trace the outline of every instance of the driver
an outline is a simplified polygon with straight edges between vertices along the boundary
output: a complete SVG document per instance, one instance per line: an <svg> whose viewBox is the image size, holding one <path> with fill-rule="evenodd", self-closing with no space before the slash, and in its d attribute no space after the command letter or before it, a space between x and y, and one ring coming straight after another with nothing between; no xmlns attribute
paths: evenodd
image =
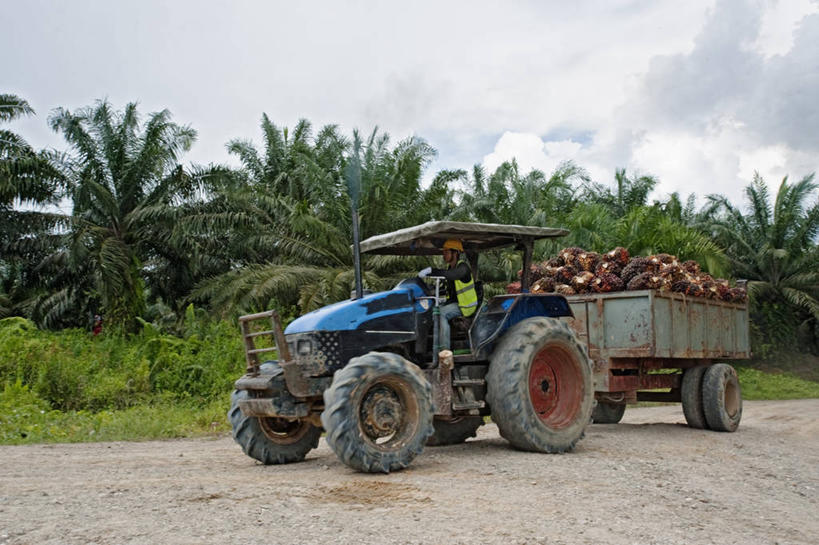
<svg viewBox="0 0 819 545"><path fill-rule="evenodd" d="M469 317L476 312L478 304L478 299L470 267L461 257L464 251L461 241L456 239L449 239L443 244L442 253L447 269L441 269L428 267L420 271L418 277L423 278L430 276L440 276L446 278L447 290L447 299L445 303L440 309L440 350L447 350L451 348L449 321L453 318L459 316Z"/></svg>

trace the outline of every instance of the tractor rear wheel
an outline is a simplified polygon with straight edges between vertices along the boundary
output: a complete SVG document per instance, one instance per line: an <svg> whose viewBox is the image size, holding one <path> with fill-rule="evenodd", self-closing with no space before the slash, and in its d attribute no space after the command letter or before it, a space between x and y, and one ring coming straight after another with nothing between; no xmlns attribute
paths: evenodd
<svg viewBox="0 0 819 545"><path fill-rule="evenodd" d="M582 437L591 418L594 396L591 364L585 350L566 323L553 318L535 317L520 321L506 333L492 355L487 376L487 399L491 407L493 420L497 423L501 435L518 449L539 452L558 453L571 450Z"/></svg>
<svg viewBox="0 0 819 545"><path fill-rule="evenodd" d="M623 403L598 402L592 413L592 419L594 423L605 424L615 424L620 422L626 409L626 405Z"/></svg>
<svg viewBox="0 0 819 545"><path fill-rule="evenodd" d="M320 417L327 434L326 441L342 462L354 469L365 472L388 472L405 468L423 449L428 438L433 432L433 411L431 386L420 369L397 354L373 352L351 359L347 366L336 372L331 385L324 393L325 409Z"/></svg>
<svg viewBox="0 0 819 545"><path fill-rule="evenodd" d="M723 363L719 363L708 367L704 374L702 385L702 399L705 418L710 429L717 431L734 432L738 427L742 414L742 405L741 390L736 372L732 366Z"/></svg>
<svg viewBox="0 0 819 545"><path fill-rule="evenodd" d="M434 433L430 436L426 442L427 446L442 446L462 443L471 437L475 437L478 429L484 423L482 417L478 416L463 416L448 420L435 418L433 422L434 428Z"/></svg>

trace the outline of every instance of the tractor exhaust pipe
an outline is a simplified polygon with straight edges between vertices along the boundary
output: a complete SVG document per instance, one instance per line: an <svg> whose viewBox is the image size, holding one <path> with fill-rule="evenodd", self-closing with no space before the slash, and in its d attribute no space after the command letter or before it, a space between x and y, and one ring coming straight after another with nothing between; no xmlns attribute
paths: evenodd
<svg viewBox="0 0 819 545"><path fill-rule="evenodd" d="M363 292L361 266L360 245L359 222L358 210L354 205L352 208L352 222L353 244L354 269L355 277L355 299L361 299L363 296Z"/></svg>

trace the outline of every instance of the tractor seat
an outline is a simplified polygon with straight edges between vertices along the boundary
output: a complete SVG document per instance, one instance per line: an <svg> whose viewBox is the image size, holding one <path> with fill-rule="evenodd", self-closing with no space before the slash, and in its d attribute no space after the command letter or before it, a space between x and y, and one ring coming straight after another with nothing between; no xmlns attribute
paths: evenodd
<svg viewBox="0 0 819 545"><path fill-rule="evenodd" d="M450 320L451 335L454 337L467 336L470 328L472 324L473 319L475 315L469 316L471 317L457 316Z"/></svg>

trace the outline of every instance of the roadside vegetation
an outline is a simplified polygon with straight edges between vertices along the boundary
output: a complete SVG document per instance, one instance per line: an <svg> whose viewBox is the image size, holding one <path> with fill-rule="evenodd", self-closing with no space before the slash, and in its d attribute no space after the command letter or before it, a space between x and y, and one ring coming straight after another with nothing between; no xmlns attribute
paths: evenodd
<svg viewBox="0 0 819 545"><path fill-rule="evenodd" d="M24 137L4 128L7 121L36 114L24 98L0 94L0 437L1 442L117 439L180 436L225 430L224 412L232 382L243 370L235 317L274 307L290 318L349 296L354 280L351 251L351 206L344 173L353 159L360 165L359 208L362 238L431 220L479 221L569 228L569 237L537 245L535 259L545 259L567 245L600 251L624 245L633 256L664 252L699 261L713 276L748 279L752 322L752 349L761 360L740 369L746 399L818 396L819 366L819 201L812 173L793 183L785 177L773 195L759 176L750 181L742 204L711 194L700 208L694 195L674 195L648 200L658 181L648 174L616 170L611 180L593 180L581 166L566 162L553 172L522 172L513 160L495 169L442 170L424 185L421 177L437 152L416 136L396 142L380 130L347 135L336 125L313 127L307 119L288 129L261 114L261 145L244 136L225 143L242 166L185 165L184 154L196 141L196 129L176 123L168 110L141 116L134 103L119 110L105 100L76 111L55 109L45 121L66 140L66 153L32 149ZM367 289L384 289L426 265L422 260L367 255L362 276ZM515 278L521 265L513 253L497 252L480 264L487 294L496 293ZM796 350L801 365L777 365ZM102 334L91 334L96 315L102 316Z"/></svg>

